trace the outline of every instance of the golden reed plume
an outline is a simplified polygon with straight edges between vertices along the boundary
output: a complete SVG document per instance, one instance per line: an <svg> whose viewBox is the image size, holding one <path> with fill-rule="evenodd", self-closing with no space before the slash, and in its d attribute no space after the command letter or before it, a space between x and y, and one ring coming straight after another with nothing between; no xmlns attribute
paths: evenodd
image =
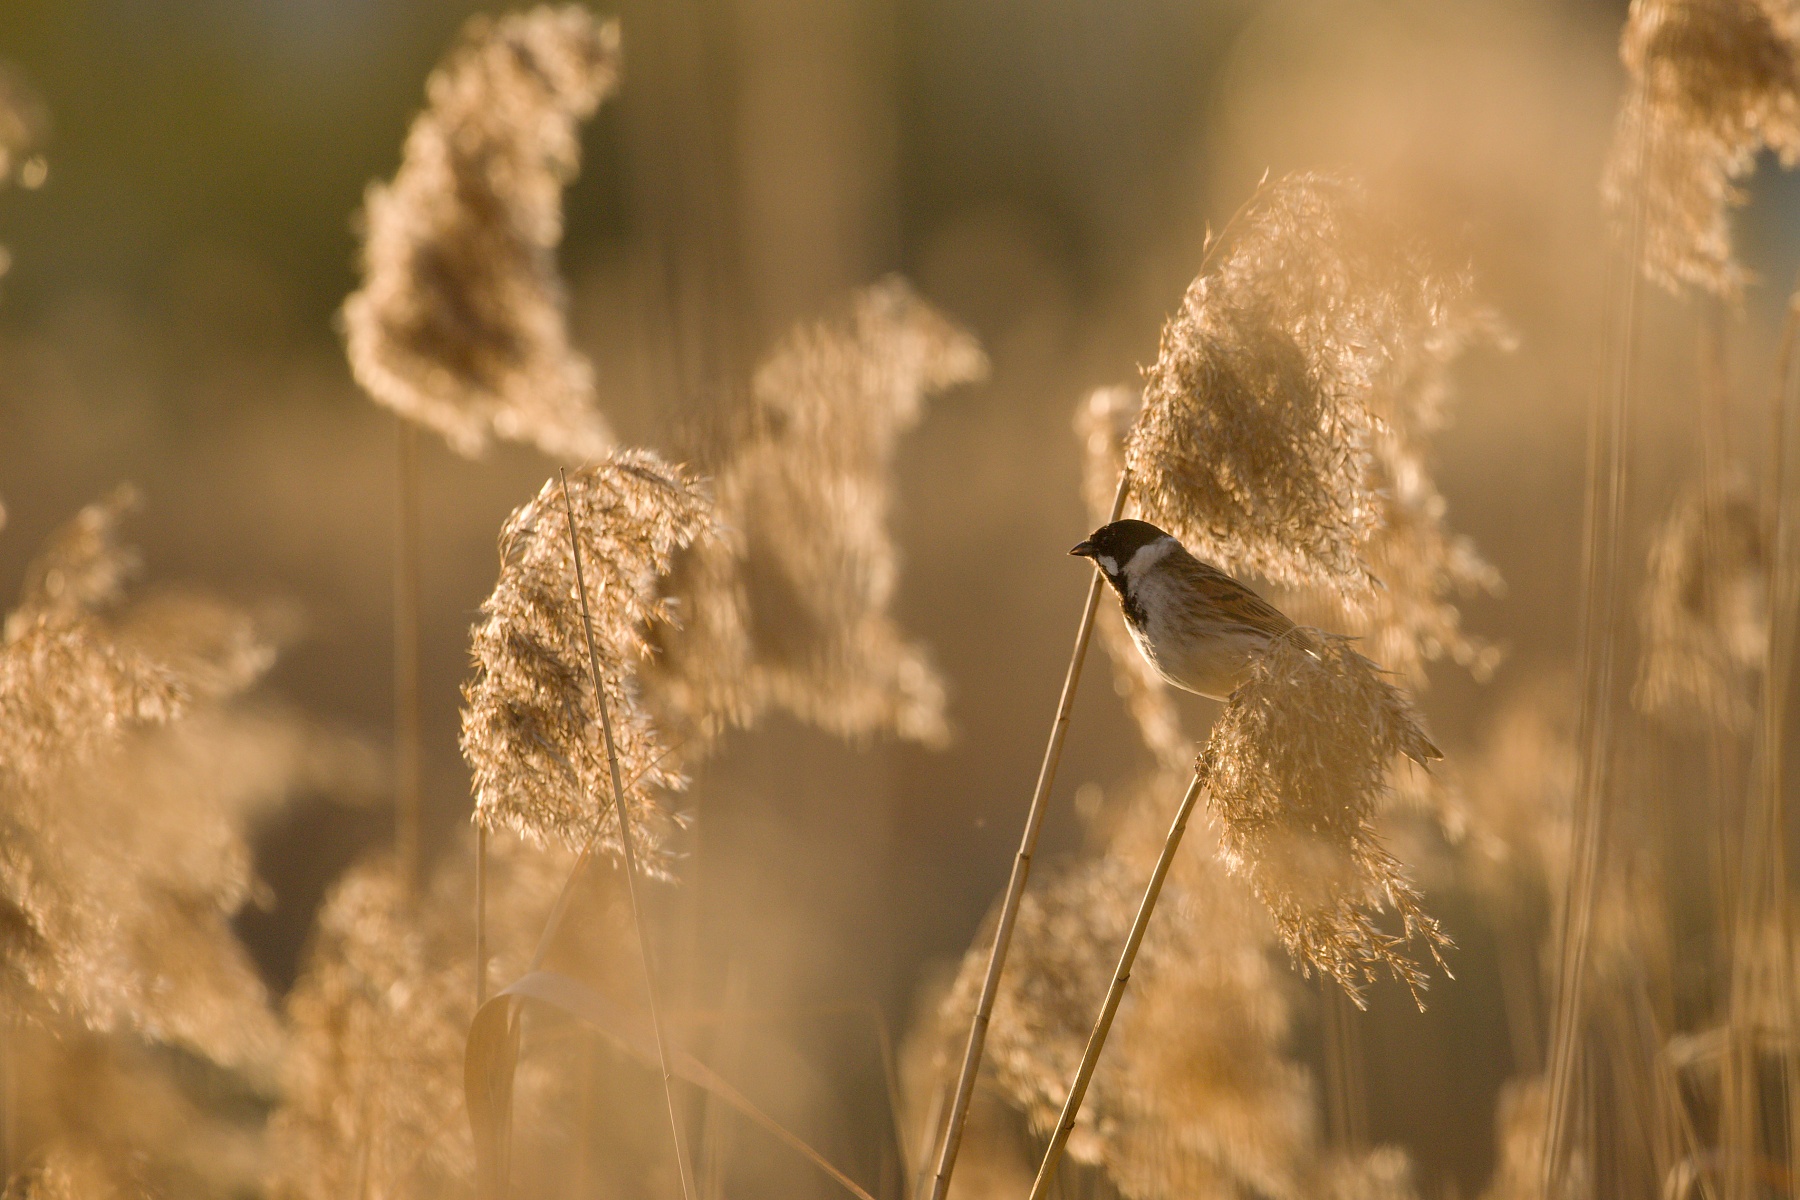
<svg viewBox="0 0 1800 1200"><path fill-rule="evenodd" d="M465 687L461 747L473 775L477 821L488 828L509 827L541 842L554 839L578 851L595 839L614 854L620 853L618 814L611 805L606 753L599 731L562 485L552 479L534 500L514 511L500 532L501 573L471 636L476 675ZM616 453L598 465L571 474L566 481L588 577L594 635L634 831L646 863L656 866L675 818L657 799L658 793L684 787L684 778L639 696L638 672L651 652L650 626L670 621L672 605L657 592L675 554L713 531L714 511L709 495L694 477L645 450Z"/></svg>
<svg viewBox="0 0 1800 1200"><path fill-rule="evenodd" d="M619 64L618 23L600 21L582 6L570 5L471 20L457 49L433 73L427 85L429 104L408 132L402 165L391 184L371 186L364 207L363 287L345 302L343 317L352 372L372 397L405 417L439 432L459 453L475 456L495 437L535 444L547 454L582 460L602 455L613 439L595 404L592 366L568 341L565 292L554 262L562 231L561 192L579 166L578 126L616 86Z"/></svg>
<svg viewBox="0 0 1800 1200"><path fill-rule="evenodd" d="M1710 516L1705 488L1691 488L1675 502L1652 542L1639 614L1644 646L1633 701L1641 711L1678 724L1712 724L1745 733L1755 716L1761 670L1769 640L1768 573L1762 517L1756 499L1740 476L1726 479L1716 516Z"/></svg>
<svg viewBox="0 0 1800 1200"><path fill-rule="evenodd" d="M701 736L723 724L749 726L766 710L779 709L840 737L863 737L884 729L909 740L939 745L947 738L943 686L923 647L905 638L888 614L900 568L887 520L892 506L892 466L898 437L921 419L926 395L984 376L986 359L976 341L921 300L905 282L894 276L854 293L845 312L793 328L755 373L751 432L719 471L716 490L724 538L702 543L682 562L671 586L682 628L664 638L664 655L649 675L652 699L669 727Z"/></svg>
<svg viewBox="0 0 1800 1200"><path fill-rule="evenodd" d="M1610 216L1626 232L1641 221L1643 273L1673 291L1689 286L1729 299L1741 293L1747 275L1733 254L1727 213L1746 199L1734 182L1752 172L1758 152L1773 150L1789 168L1800 160L1800 15L1789 0L1633 0L1619 49L1631 81L1603 177L1602 192Z"/></svg>
<svg viewBox="0 0 1800 1200"><path fill-rule="evenodd" d="M1206 782L1211 809L1219 819L1224 863L1248 882L1274 915L1276 933L1292 955L1337 981L1361 1005L1361 988L1383 966L1418 996L1428 977L1404 950L1418 936L1439 963L1449 940L1422 907L1422 897L1375 832L1374 819L1394 763L1402 755L1420 762L1437 757L1408 699L1342 637L1302 629L1274 641L1218 718L1197 768ZM1399 937L1380 930L1371 914L1385 908L1396 910L1403 924Z"/></svg>

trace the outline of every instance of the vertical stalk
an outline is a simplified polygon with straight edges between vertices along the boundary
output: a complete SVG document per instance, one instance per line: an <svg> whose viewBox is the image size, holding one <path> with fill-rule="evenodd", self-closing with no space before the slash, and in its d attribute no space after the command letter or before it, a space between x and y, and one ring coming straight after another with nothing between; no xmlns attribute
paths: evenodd
<svg viewBox="0 0 1800 1200"><path fill-rule="evenodd" d="M475 893L475 970L476 982L475 993L477 1010L486 1003L487 995L489 952L487 942L488 832L485 826L477 824L476 838Z"/></svg>
<svg viewBox="0 0 1800 1200"><path fill-rule="evenodd" d="M646 995L657 1049L677 1166L684 1200L694 1200L694 1187L682 1141L667 1043L656 996L651 948L637 890L638 869L610 714L606 701L593 630L571 493L567 487L566 470L560 472L583 621L583 630L597 707L600 715L626 873L628 896L645 971Z"/></svg>
<svg viewBox="0 0 1800 1200"><path fill-rule="evenodd" d="M1548 1090L1541 1182L1547 1197L1564 1191L1571 1137L1583 1116L1574 1107L1584 1037L1587 961L1603 851L1613 740L1615 665L1628 450L1627 435L1644 221L1642 185L1634 196L1625 253L1613 255L1607 270L1605 314L1613 323L1604 336L1600 378L1590 406L1583 543L1583 612L1580 643L1582 694L1579 722L1579 759L1567 886L1556 924L1554 998L1546 1073ZM1636 148L1640 169L1645 155L1644 135Z"/></svg>
<svg viewBox="0 0 1800 1200"><path fill-rule="evenodd" d="M1047 806L1047 800L1057 772L1085 656L1090 640L1104 578L1095 566L1074 647L1022 837L1005 894L989 960L958 1079L931 1193L931 1200L945 1200L966 1123L999 984ZM1118 520L1129 492L1129 472L1121 474L1109 520Z"/></svg>
<svg viewBox="0 0 1800 1200"><path fill-rule="evenodd" d="M1195 803L1203 789L1203 778L1196 772L1183 797L1138 910L1100 1014L1091 1033L1073 1083L1030 1194L1030 1200L1044 1200L1067 1141L1074 1128L1091 1079L1130 978L1135 959Z"/></svg>
<svg viewBox="0 0 1800 1200"><path fill-rule="evenodd" d="M409 420L397 417L396 494L397 542L394 569L394 708L396 781L395 804L395 849L398 875L405 895L416 896L420 875L421 763L419 699L419 531L418 430Z"/></svg>

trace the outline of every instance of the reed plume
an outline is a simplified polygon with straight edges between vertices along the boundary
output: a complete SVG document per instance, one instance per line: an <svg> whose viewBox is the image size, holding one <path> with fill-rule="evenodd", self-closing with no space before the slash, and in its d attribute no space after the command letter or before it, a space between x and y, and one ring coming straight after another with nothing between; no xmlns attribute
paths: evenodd
<svg viewBox="0 0 1800 1200"><path fill-rule="evenodd" d="M280 1041L261 983L228 923L257 888L247 839L251 825L295 789L331 785L351 772L368 773L365 757L277 712L246 709L234 701L272 662L274 648L252 617L217 601L179 592L132 602L126 592L139 560L118 541L118 525L135 496L125 489L85 509L54 536L28 570L23 600L6 618L0 661L0 787L8 833L0 862L0 902L6 915L0 953L13 1014L52 1024L66 1019L95 1032L122 1031L183 1046L224 1065L265 1063Z"/></svg>
<svg viewBox="0 0 1800 1200"><path fill-rule="evenodd" d="M474 1194L475 1162L463 1100L463 1056L474 996L473 931L465 917L472 888L472 852L445 855L421 895L413 895L386 856L359 863L336 884L321 909L303 973L285 1003L291 1047L282 1070L283 1099L270 1124L272 1175L269 1191L280 1200L311 1200L348 1195L440 1197ZM509 834L493 835L488 858L489 934L498 972L507 979L521 974L575 858L558 846L532 847ZM635 997L636 966L628 916L615 895L583 908L586 918L558 940L554 965L594 980L594 987ZM548 1088L561 1074L522 1067L521 1086Z"/></svg>
<svg viewBox="0 0 1800 1200"><path fill-rule="evenodd" d="M1372 823L1395 761L1401 754L1420 762L1436 755L1406 697L1342 637L1302 629L1294 636L1276 639L1227 703L1196 766L1207 783L1210 808L1219 821L1223 861L1270 908L1278 937L1297 961L1336 980L1360 1006L1363 984L1374 980L1377 967L1386 968L1418 998L1429 979L1405 951L1417 936L1439 963L1449 940L1422 907L1422 896L1383 845ZM1390 906L1402 919L1399 936L1382 931L1373 914Z"/></svg>
<svg viewBox="0 0 1800 1200"><path fill-rule="evenodd" d="M1171 1195L1297 1197L1315 1136L1307 1072L1285 1058L1291 1011L1268 959L1269 925L1253 897L1206 854L1181 861L1162 896L1172 918L1151 927L1139 956L1135 982L1067 1146L1071 1158L1103 1168L1122 1195L1139 1200ZM1120 821L1104 852L1067 867L1021 902L1009 970L1002 978L988 1041L983 1087L1005 1100L1041 1136L1054 1129L1090 1030L1094 1000L1106 990L1148 863L1156 857L1167 815L1159 808L1181 777L1159 770L1128 789ZM956 1040L971 1018L986 967L984 939L976 940L938 1013L940 1071L950 1067Z"/></svg>
<svg viewBox="0 0 1800 1200"><path fill-rule="evenodd" d="M401 166L392 183L369 188L362 217L364 285L345 302L343 318L352 372L371 396L403 417L439 432L459 453L476 457L494 437L534 444L547 454L581 460L604 454L613 439L595 404L593 366L568 343L565 291L555 265L555 249L562 236L561 190L579 170L578 127L616 86L619 67L619 28L577 5L543 6L493 19L477 16L466 26L460 43L427 81L428 105L409 130Z"/></svg>
<svg viewBox="0 0 1800 1200"><path fill-rule="evenodd" d="M1733 254L1728 212L1746 200L1736 182L1753 171L1757 154L1768 149L1790 168L1800 159L1800 16L1788 0L1633 0L1619 50L1631 80L1603 177L1602 194L1610 217L1624 230L1641 220L1643 273L1672 292L1688 287L1729 299L1739 296L1748 276Z"/></svg>
<svg viewBox="0 0 1800 1200"><path fill-rule="evenodd" d="M1703 724L1746 733L1755 715L1761 665L1768 648L1767 562L1761 516L1756 499L1740 476L1726 480L1715 514L1702 488L1691 488L1677 499L1653 540L1639 616L1644 648L1632 701L1643 712L1677 724Z"/></svg>
<svg viewBox="0 0 1800 1200"><path fill-rule="evenodd" d="M1352 601L1369 595L1371 567L1361 550L1381 526L1382 513L1369 481L1377 434L1413 420L1396 391L1397 375L1433 338L1447 346L1469 287L1459 272L1444 269L1353 183L1328 176L1301 173L1264 186L1235 221L1217 261L1190 285L1178 313L1165 325L1157 361L1146 374L1144 413L1131 432L1125 453L1142 516L1171 531L1201 558L1287 586L1328 586Z"/></svg>
<svg viewBox="0 0 1800 1200"><path fill-rule="evenodd" d="M666 637L663 658L651 674L653 699L672 725L700 734L723 723L749 727L767 710L782 710L837 736L864 737L883 730L933 746L947 738L943 684L923 647L905 637L888 614L900 568L887 522L893 505L892 466L899 436L919 422L927 395L984 376L987 361L975 340L925 303L897 276L857 291L842 312L794 327L755 372L751 432L719 471L716 491L725 537L699 545L682 564L670 589L680 605L681 630Z"/></svg>
<svg viewBox="0 0 1800 1200"><path fill-rule="evenodd" d="M1363 1152L1332 1155L1321 1167L1315 1194L1327 1200L1417 1200L1418 1194L1413 1177L1413 1166L1407 1154L1398 1147L1384 1146Z"/></svg>
<svg viewBox="0 0 1800 1200"><path fill-rule="evenodd" d="M590 682L575 568L561 486L551 479L535 499L513 512L500 533L501 573L471 637L476 676L465 686L461 746L473 776L477 821L489 828L510 827L540 842L553 839L579 851L595 839L613 854L621 853L618 814L607 800L610 784ZM715 512L707 492L693 476L645 451L624 451L568 477L585 568L590 572L593 629L635 837L646 865L658 870L676 819L657 795L684 787L684 779L638 694L639 665L651 654L650 626L671 621L672 605L656 591L676 552L712 531Z"/></svg>

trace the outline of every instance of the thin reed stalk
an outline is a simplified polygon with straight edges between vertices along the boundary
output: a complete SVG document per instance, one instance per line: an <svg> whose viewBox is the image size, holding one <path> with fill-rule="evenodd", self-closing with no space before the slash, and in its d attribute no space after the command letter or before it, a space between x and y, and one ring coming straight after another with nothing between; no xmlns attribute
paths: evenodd
<svg viewBox="0 0 1800 1200"><path fill-rule="evenodd" d="M559 471L583 619L583 630L594 691L607 750L614 803L620 826L620 840L626 871L628 897L645 972L646 993L653 1034L656 1043L683 1199L694 1200L694 1187L681 1137L680 1118L675 1098L667 1041L656 995L655 978L650 944L637 890L638 872L629 816L609 709L605 698L594 635L571 494L568 489L566 471Z"/></svg>
<svg viewBox="0 0 1800 1200"><path fill-rule="evenodd" d="M1560 1195L1565 1181L1582 1034L1587 966L1597 892L1613 737L1613 700L1627 466L1627 431L1637 316L1639 267L1644 237L1644 203L1640 186L1631 206L1629 230L1623 254L1613 256L1607 270L1605 311L1615 319L1603 342L1602 375L1590 406L1583 537L1583 613L1580 643L1582 694L1578 727L1579 758L1568 882L1558 917L1554 948L1557 966L1547 1068L1548 1083L1542 1180L1544 1196ZM1640 129L1636 150L1641 163L1648 132Z"/></svg>
<svg viewBox="0 0 1800 1200"><path fill-rule="evenodd" d="M1324 1044L1331 1140L1336 1149L1353 1152L1360 1151L1367 1145L1367 1108L1363 1049L1360 1027L1355 1023L1359 1009L1347 993L1331 979L1321 976L1320 987L1323 1010Z"/></svg>
<svg viewBox="0 0 1800 1200"><path fill-rule="evenodd" d="M1058 769L1082 669L1093 629L1104 578L1097 568L1093 572L1074 647L1019 848L1002 905L989 960L958 1079L931 1192L931 1200L945 1199L967 1121L988 1029L1047 805L1047 799ZM1130 475L1122 472L1108 521L1120 519L1129 491Z"/></svg>
<svg viewBox="0 0 1800 1200"><path fill-rule="evenodd" d="M421 780L419 609L420 506L418 472L418 429L412 421L396 415L396 548L394 568L395 849L399 879L407 896L416 896L420 884Z"/></svg>
<svg viewBox="0 0 1800 1200"><path fill-rule="evenodd" d="M489 966L489 949L487 939L488 843L488 829L479 823L476 828L475 895L475 993L477 1010L486 1003Z"/></svg>
<svg viewBox="0 0 1800 1200"><path fill-rule="evenodd" d="M1104 1003L1089 1038L1071 1088L1030 1193L1030 1200L1045 1200L1070 1134L1074 1129L1085 1096L1127 986L1141 944L1194 807L1204 787L1204 779L1197 771L1182 799L1133 922Z"/></svg>

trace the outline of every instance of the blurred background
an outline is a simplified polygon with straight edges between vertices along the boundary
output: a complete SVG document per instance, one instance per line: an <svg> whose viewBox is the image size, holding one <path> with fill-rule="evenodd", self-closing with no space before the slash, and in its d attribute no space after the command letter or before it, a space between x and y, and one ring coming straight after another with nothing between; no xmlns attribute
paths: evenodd
<svg viewBox="0 0 1800 1200"><path fill-rule="evenodd" d="M564 267L576 345L596 363L602 406L626 442L693 457L744 396L751 367L783 330L860 284L897 270L989 350L991 378L940 397L901 451L895 533L905 555L896 619L930 646L950 686L955 742L943 752L878 742L861 749L785 722L727 744L687 797L697 821L680 889L658 898L674 992L772 1008L874 1000L896 1032L911 1020L922 987L964 952L1007 877L1088 576L1065 552L1086 531L1071 414L1089 388L1136 379L1216 229L1269 171L1349 167L1424 203L1472 256L1480 289L1516 334L1516 348L1467 355L1435 466L1451 515L1505 576L1506 593L1469 604L1466 623L1509 651L1491 682L1441 667L1421 702L1452 762L1469 756L1501 701L1574 664L1586 413L1596 376L1603 238L1596 189L1623 78L1615 50L1625 4L1595 0L625 0L623 87L584 129L582 174L565 195ZM0 241L12 254L0 287L0 592L11 595L45 533L123 479L147 497L133 530L153 575L296 608L302 628L266 688L324 721L384 742L390 729L395 423L350 381L335 313L356 282L354 217L368 183L392 176L427 73L477 6L456 0L10 0L0 7L0 55L38 90L52 119L43 186L0 191ZM1452 872L1425 873L1430 903L1461 947L1422 1015L1398 987L1377 987L1363 1016L1370 1138L1410 1149L1423 1195L1477 1193L1493 1162L1494 1098L1511 1062L1490 930ZM497 530L557 465L517 446L466 462L427 438L422 462L424 766L431 848L443 853L471 807L455 737L471 620L495 579ZM292 984L320 896L355 855L390 836L387 811L318 796L290 806L259 831L258 865L272 892L238 927L275 992ZM1647 292L1626 561L1639 572L1653 523L1697 467L1693 320ZM883 1109L880 1061L865 1025L794 1018L773 1109L810 1112L811 1131L851 1166ZM1761 397L1777 314L1800 259L1800 187L1766 169L1739 224L1741 257L1763 279L1729 333L1728 373ZM1098 662L1087 673L1044 841L1050 859L1081 844L1076 808L1140 772L1146 757ZM1319 1056L1316 987L1296 977L1299 1057Z"/></svg>

